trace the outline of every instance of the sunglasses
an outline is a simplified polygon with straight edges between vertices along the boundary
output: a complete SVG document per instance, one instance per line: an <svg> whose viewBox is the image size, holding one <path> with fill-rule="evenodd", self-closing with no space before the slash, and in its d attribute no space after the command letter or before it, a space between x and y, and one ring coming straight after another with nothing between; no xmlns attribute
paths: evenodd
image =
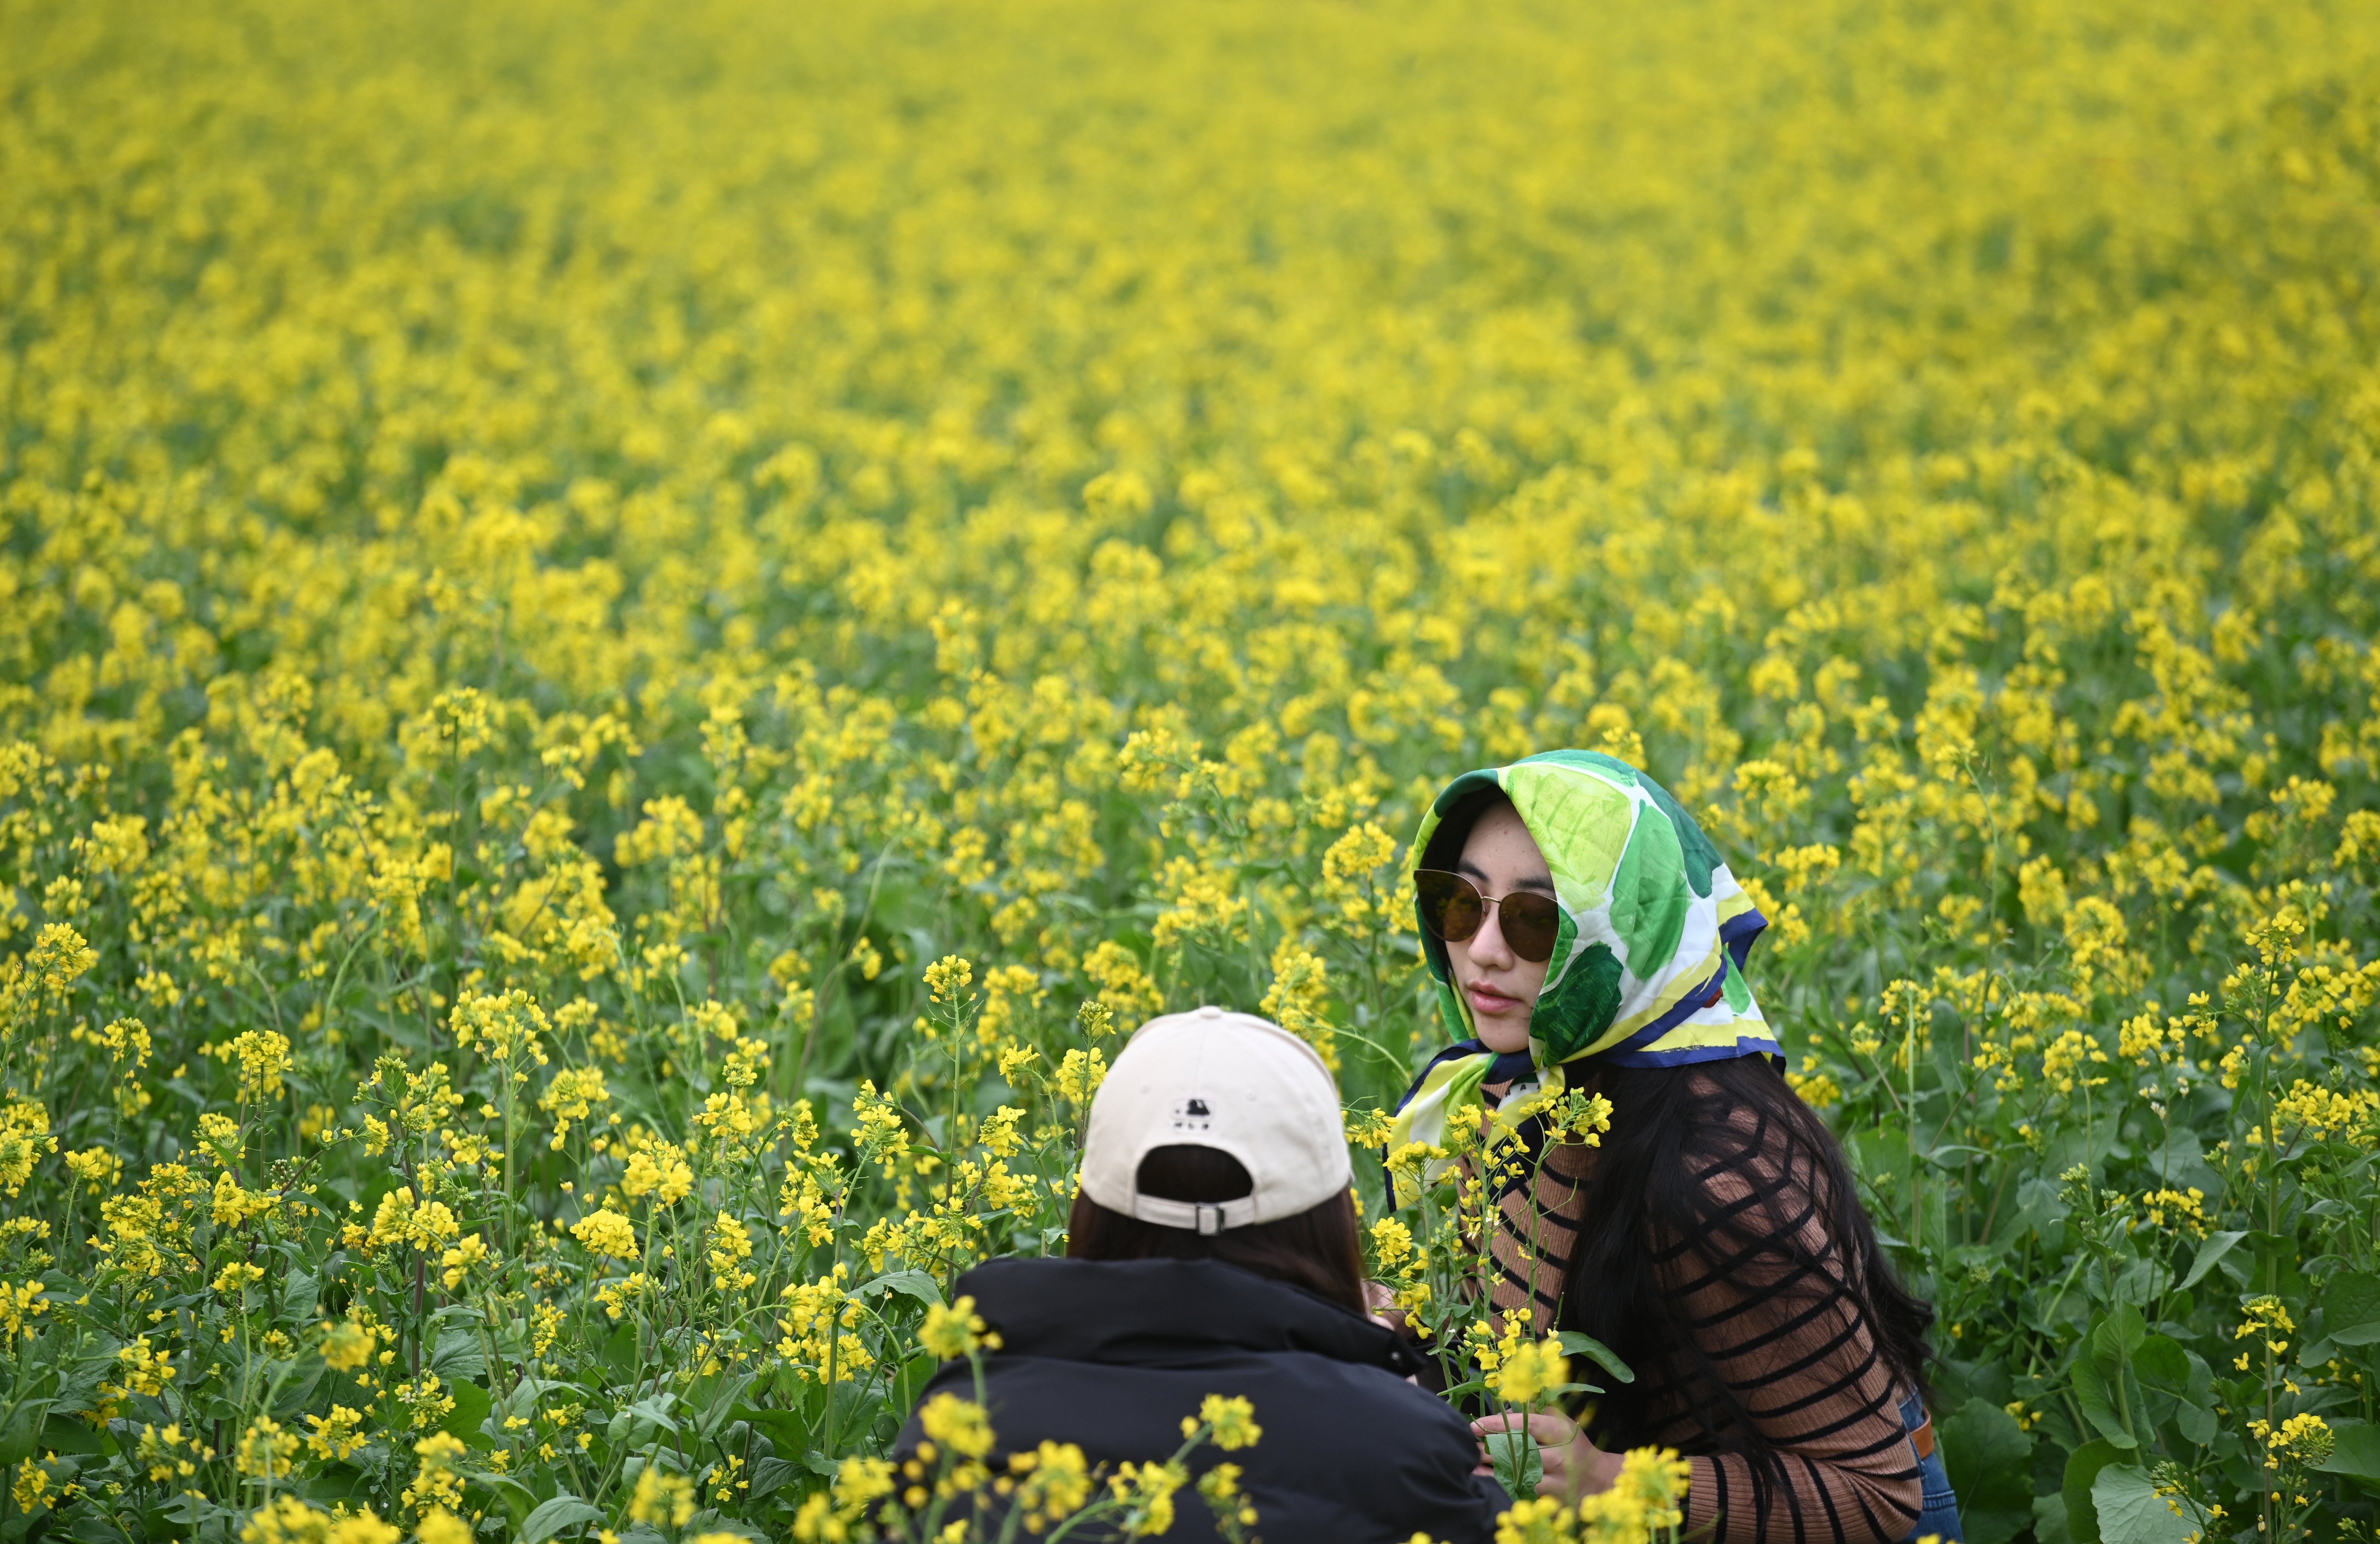
<svg viewBox="0 0 2380 1544"><path fill-rule="evenodd" d="M1560 913L1555 899L1534 892L1517 891L1501 898L1487 898L1464 876L1450 872L1423 869L1414 873L1421 920L1431 934L1448 943L1470 940L1485 923L1488 906L1499 908L1504 939L1520 959L1535 963L1548 960L1556 946Z"/></svg>

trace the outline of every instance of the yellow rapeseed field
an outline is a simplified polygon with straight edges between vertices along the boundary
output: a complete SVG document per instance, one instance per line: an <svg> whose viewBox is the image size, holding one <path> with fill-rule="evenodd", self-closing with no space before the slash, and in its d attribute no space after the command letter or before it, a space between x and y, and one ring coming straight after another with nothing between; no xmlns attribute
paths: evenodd
<svg viewBox="0 0 2380 1544"><path fill-rule="evenodd" d="M981 1409L938 1406L941 1469L905 1477L883 1455L936 1358L985 1353L953 1278L987 1254L1061 1248L1083 1109L1123 1033L1155 1010L1215 1000L1271 1014L1333 1059L1361 1147L1441 1032L1421 988L1403 844L1451 775L1566 745L1639 762L1700 816L1774 923L1753 971L1802 1093L1842 1128L1898 1266L1941 1311L1936 1411L1973 1544L2361 1540L2374 1527L2380 812L2380 7L2127 0L1685 0L1665 6L1333 0L483 3L0 4L0 1539L691 1543L922 1530L952 1497L994 1485L1038 1530L1086 1512L1150 1533L1183 1506L1241 1515L1206 1453L1254 1441L1245 1402L1189 1412L1175 1461L1113 1477L1052 1449L992 1477ZM1474 1315L1456 1187L1404 1211L1359 1153L1375 1267L1491 1400L1541 1405L1570 1368ZM1633 1544L1675 1531L1669 1468L1647 1454L1599 1509L1522 1500L1505 1537Z"/></svg>

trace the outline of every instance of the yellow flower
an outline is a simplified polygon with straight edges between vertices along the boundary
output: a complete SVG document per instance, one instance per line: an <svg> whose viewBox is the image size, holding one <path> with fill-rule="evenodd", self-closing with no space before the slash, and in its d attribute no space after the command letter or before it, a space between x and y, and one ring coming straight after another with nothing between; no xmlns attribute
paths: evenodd
<svg viewBox="0 0 2380 1544"><path fill-rule="evenodd" d="M381 1521L369 1508L350 1514L342 1503L337 1513L322 1513L296 1497L282 1492L250 1515L240 1535L243 1544L398 1544L400 1530Z"/></svg>
<svg viewBox="0 0 2380 1544"><path fill-rule="evenodd" d="M1067 1051L1056 1074L1055 1087L1061 1097L1078 1107L1087 1105L1108 1072L1105 1055L1096 1048L1075 1048Z"/></svg>
<svg viewBox="0 0 2380 1544"><path fill-rule="evenodd" d="M1127 1534L1135 1537L1160 1537L1171 1530L1175 1515L1174 1494L1190 1479L1187 1469L1175 1462L1138 1464L1123 1463L1110 1482L1112 1492L1124 1505Z"/></svg>
<svg viewBox="0 0 2380 1544"><path fill-rule="evenodd" d="M1254 1445L1262 1438L1262 1429L1254 1421L1252 1402L1243 1397L1210 1394L1203 1398L1197 1418L1184 1417L1183 1431L1185 1439L1195 1434L1202 1425L1209 1429L1209 1439L1222 1451L1234 1451Z"/></svg>
<svg viewBox="0 0 2380 1544"><path fill-rule="evenodd" d="M1621 1472L1609 1489L1582 1502L1578 1509L1585 1538L1604 1544L1637 1544L1680 1526L1692 1466L1672 1450L1647 1447L1630 1450L1623 1455Z"/></svg>
<svg viewBox="0 0 2380 1544"><path fill-rule="evenodd" d="M925 980L933 1002L956 1006L973 978L973 967L970 961L955 955L948 955L926 968Z"/></svg>
<svg viewBox="0 0 2380 1544"><path fill-rule="evenodd" d="M555 1118L555 1129L549 1145L558 1152L575 1123L588 1119L596 1104L608 1102L610 1096L600 1068L565 1068L556 1073L539 1097L539 1107Z"/></svg>
<svg viewBox="0 0 2380 1544"><path fill-rule="evenodd" d="M422 1516L417 1526L417 1544L472 1544L474 1534L473 1528L443 1505L432 1508Z"/></svg>
<svg viewBox="0 0 2380 1544"><path fill-rule="evenodd" d="M920 1425L929 1440L968 1459L980 1459L990 1452L995 1438L985 1408L946 1392L936 1394L919 1411Z"/></svg>
<svg viewBox="0 0 2380 1544"><path fill-rule="evenodd" d="M662 1205L673 1205L691 1190L694 1176L680 1150L671 1143L658 1142L631 1153L620 1185L621 1191L633 1199L654 1193Z"/></svg>
<svg viewBox="0 0 2380 1544"><path fill-rule="evenodd" d="M224 1296L236 1296L246 1285L261 1281L265 1273L261 1267L241 1263L226 1265L211 1283L214 1291Z"/></svg>
<svg viewBox="0 0 2380 1544"><path fill-rule="evenodd" d="M61 995L99 962L97 953L72 926L53 922L42 926L25 962L29 972L48 992Z"/></svg>
<svg viewBox="0 0 2380 1544"><path fill-rule="evenodd" d="M277 1031L248 1031L235 1037L225 1049L238 1069L239 1097L243 1101L279 1097L284 1088L284 1076L291 1065L290 1043Z"/></svg>
<svg viewBox="0 0 2380 1544"><path fill-rule="evenodd" d="M1058 1522L1082 1509L1090 1499L1092 1481L1087 1458L1078 1446L1044 1439L1034 1451L1014 1453L1009 1459L1009 1473L1017 1479L1015 1494L1019 1507L1047 1525Z"/></svg>
<svg viewBox="0 0 2380 1544"><path fill-rule="evenodd" d="M435 1431L414 1443L413 1450L420 1461L413 1478L401 1494L402 1504L409 1510L420 1510L427 1517L438 1509L454 1510L461 1505L462 1481L453 1466L467 1452L464 1442L446 1431Z"/></svg>
<svg viewBox="0 0 2380 1544"><path fill-rule="evenodd" d="M326 1363L335 1371L352 1371L368 1364L375 1348L377 1333L372 1327L351 1318L342 1322L324 1321L321 1326L322 1355Z"/></svg>
<svg viewBox="0 0 2380 1544"><path fill-rule="evenodd" d="M570 1232L592 1254L618 1260L632 1260L639 1257L640 1250L633 1226L626 1218L605 1208L591 1212L571 1227Z"/></svg>
<svg viewBox="0 0 2380 1544"><path fill-rule="evenodd" d="M2268 1465L2288 1462L2313 1466L2329 1459L2335 1448L2335 1433L2320 1416L2305 1413L2286 1417L2277 1431L2263 1428L2263 1422L2251 1423L2267 1437Z"/></svg>
<svg viewBox="0 0 2380 1544"><path fill-rule="evenodd" d="M242 1430L235 1464L241 1474L268 1480L285 1479L290 1463L299 1451L300 1441L296 1434L285 1431L270 1418L260 1418Z"/></svg>
<svg viewBox="0 0 2380 1544"><path fill-rule="evenodd" d="M1498 1398L1510 1405L1532 1405L1548 1393L1570 1381L1568 1363L1556 1338L1532 1343L1518 1339L1517 1331L1507 1335L1488 1381Z"/></svg>
<svg viewBox="0 0 2380 1544"><path fill-rule="evenodd" d="M695 1512L694 1486L691 1478L663 1470L650 1462L639 1474L628 1511L632 1521L668 1527L684 1527Z"/></svg>
<svg viewBox="0 0 2380 1544"><path fill-rule="evenodd" d="M31 1339L35 1332L31 1320L49 1311L51 1304L39 1300L46 1289L42 1284L30 1282L15 1285L0 1281L0 1343L18 1338Z"/></svg>
<svg viewBox="0 0 2380 1544"><path fill-rule="evenodd" d="M744 1268L743 1262L751 1256L753 1246L743 1224L725 1211L718 1212L710 1232L710 1245L708 1259L718 1285L724 1290L736 1291L752 1285L759 1279L755 1273Z"/></svg>
<svg viewBox="0 0 2380 1544"><path fill-rule="evenodd" d="M306 1417L311 1428L304 1439L307 1448L318 1457L332 1461L343 1461L365 1445L368 1440L361 1432L364 1417L360 1412L343 1405L334 1405L327 1416L310 1415Z"/></svg>
<svg viewBox="0 0 2380 1544"><path fill-rule="evenodd" d="M987 1333L985 1321L974 1312L975 1300L970 1297L962 1297L947 1307L939 1303L929 1306L917 1335L919 1347L941 1360L952 1360L969 1355L980 1346L998 1348L999 1336Z"/></svg>
<svg viewBox="0 0 2380 1544"><path fill-rule="evenodd" d="M456 1289L472 1268L488 1259L488 1251L480 1235L472 1234L463 1237L453 1247L445 1250L441 1257L441 1283L449 1292Z"/></svg>

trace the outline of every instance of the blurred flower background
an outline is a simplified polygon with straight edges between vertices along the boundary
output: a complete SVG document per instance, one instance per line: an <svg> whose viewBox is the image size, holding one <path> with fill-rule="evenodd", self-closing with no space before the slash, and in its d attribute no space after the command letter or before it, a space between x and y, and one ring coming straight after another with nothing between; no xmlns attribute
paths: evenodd
<svg viewBox="0 0 2380 1544"><path fill-rule="evenodd" d="M882 1455L950 1329L954 1276L988 1253L1060 1249L1083 1110L1124 1032L1160 1007L1260 1005L1337 1066L1358 1141L1441 1035L1420 989L1402 842L1451 772L1572 744L1641 763L1700 814L1773 922L1755 975L1803 1097L1839 1122L1899 1266L1941 1309L1938 1417L1973 1544L2365 1538L2379 1475L2374 995L2380 739L2380 13L2361 6L1697 0L1673 5L675 3L0 5L0 1319L1 1538L308 1539L843 1538L900 1484ZM1450 1348L1478 1346L1447 1196L1402 1212L1359 1153L1375 1265ZM1145 1530L1188 1471L1089 1478L1062 1452L1001 1479L1055 1519L1101 1495ZM1675 1524L1651 1458L1644 1504L1516 1510L1512 1537L1640 1538Z"/></svg>

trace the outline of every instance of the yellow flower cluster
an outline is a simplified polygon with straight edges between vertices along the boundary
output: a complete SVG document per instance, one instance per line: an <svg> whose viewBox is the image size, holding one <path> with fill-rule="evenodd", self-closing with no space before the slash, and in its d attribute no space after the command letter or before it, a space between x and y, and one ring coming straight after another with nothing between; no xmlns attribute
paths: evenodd
<svg viewBox="0 0 2380 1544"><path fill-rule="evenodd" d="M1613 1149L1613 1104L1575 1090L1485 1153L1475 1106L1438 1146L1385 1154L1386 1111L1446 1031L1420 973L1402 840L1450 773L1573 744L1646 766L1703 824L1771 923L1748 974L1791 1053L1789 1085L1843 1131L1886 1248L1937 1302L1962 1364L2037 1369L1961 1391L2069 1450L2093 1439L2074 1335L2155 1298L2154 1333L2254 1383L2204 1397L2270 1419L2272 1452L2313 1453L2301 1415L2368 1405L2357 1345L2329 1372L2287 1363L2372 1273L2367 1165L2380 1129L2380 392L2371 363L2380 16L2350 6L1682 5L1553 13L1212 5L831 7L518 1L422 22L273 0L155 13L100 0L14 13L0 81L0 1322L50 1420L143 1436L13 1466L27 1509L92 1500L210 1536L380 1544L388 1524L300 1503L376 1477L428 1544L514 1526L519 1495L578 1497L610 1521L826 1539L977 1461L1046 1526L1095 1504L1147 1532L1192 1498L1172 1461L1101 1475L1062 1447L1006 1459L946 1407L942 1460L907 1476L886 1456L922 1361L994 1344L956 1283L987 1256L1063 1251L1087 1107L1139 1021L1208 1001L1263 1010L1317 1048L1342 1081L1369 1273L1449 1372L1523 1405L1557 1398L1572 1368L1479 1252L1547 1150ZM1635 1460L1607 1511L1516 1508L1508 1529L1674 1531L1674 1478ZM2196 1403L2138 1443L2209 1476ZM1251 1508L1221 1465L1196 1490L1225 1527ZM735 1454L683 1439L740 1404ZM1255 1433L1221 1389L1201 1441Z"/></svg>

